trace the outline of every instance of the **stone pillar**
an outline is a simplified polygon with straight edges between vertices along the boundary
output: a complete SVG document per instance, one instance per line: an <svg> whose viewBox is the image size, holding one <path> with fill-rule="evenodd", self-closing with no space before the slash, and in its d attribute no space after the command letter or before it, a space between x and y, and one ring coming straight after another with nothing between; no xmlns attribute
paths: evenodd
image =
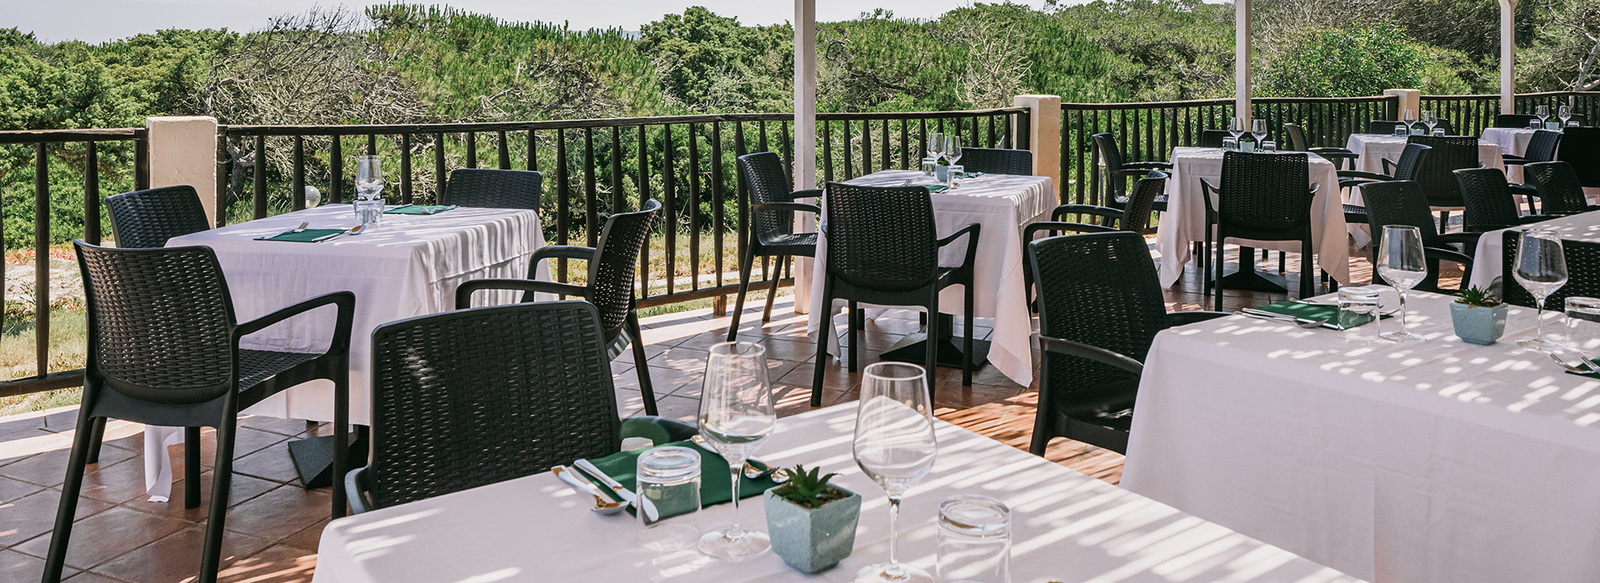
<svg viewBox="0 0 1600 583"><path fill-rule="evenodd" d="M147 118L147 132L149 144L149 175L151 188L182 185L192 186L200 196L207 217L214 227L217 207L217 124L215 118L198 116Z"/></svg>
<svg viewBox="0 0 1600 583"><path fill-rule="evenodd" d="M1065 192L1067 188L1060 173L1061 147L1061 97L1053 95L1016 95L1013 101L1013 106L1030 108L1030 127L1018 128L1018 132L1028 132L1030 148L1033 153L1033 175L1051 177L1058 192Z"/></svg>
<svg viewBox="0 0 1600 583"><path fill-rule="evenodd" d="M1420 105L1421 91L1414 89L1389 89L1384 91L1384 95L1398 97L1398 101L1395 120L1399 120L1404 119L1403 112L1409 110L1417 112L1417 119L1420 119Z"/></svg>
<svg viewBox="0 0 1600 583"><path fill-rule="evenodd" d="M1515 106L1514 74L1515 70L1515 51L1514 36L1515 21L1514 12L1519 0L1500 0L1500 58L1501 86L1500 113L1509 114L1516 113Z"/></svg>

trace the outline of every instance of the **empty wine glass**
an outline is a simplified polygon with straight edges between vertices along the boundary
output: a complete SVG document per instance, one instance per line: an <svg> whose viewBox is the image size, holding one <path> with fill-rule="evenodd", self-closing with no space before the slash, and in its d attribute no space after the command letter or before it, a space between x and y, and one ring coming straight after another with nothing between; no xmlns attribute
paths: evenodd
<svg viewBox="0 0 1600 583"><path fill-rule="evenodd" d="M959 135L950 134L945 136L944 155L952 166L958 162L962 155L961 139Z"/></svg>
<svg viewBox="0 0 1600 583"><path fill-rule="evenodd" d="M1438 119L1435 113L1431 110L1424 110L1422 114L1422 120L1424 124L1428 129L1428 134L1432 135L1438 123Z"/></svg>
<svg viewBox="0 0 1600 583"><path fill-rule="evenodd" d="M1559 344L1545 339L1543 331L1543 313L1545 300L1567 282L1568 276L1561 239L1552 231L1541 229L1530 229L1522 232L1517 250L1516 265L1513 276L1520 285L1536 298L1539 320L1535 337L1518 341L1519 347L1549 352L1559 349Z"/></svg>
<svg viewBox="0 0 1600 583"><path fill-rule="evenodd" d="M1255 141L1258 146L1262 144L1268 134L1267 120L1261 119L1254 119L1251 123L1251 133L1255 139Z"/></svg>
<svg viewBox="0 0 1600 583"><path fill-rule="evenodd" d="M1548 105L1538 105L1535 109L1535 115L1540 119L1541 128L1545 127L1545 123L1550 116L1550 109Z"/></svg>
<svg viewBox="0 0 1600 583"><path fill-rule="evenodd" d="M938 132L929 132L926 148L928 156L935 159L935 164L944 152L945 142L942 133Z"/></svg>
<svg viewBox="0 0 1600 583"><path fill-rule="evenodd" d="M729 342L712 345L707 363L698 418L700 433L729 464L732 487L733 520L730 526L708 532L700 538L698 548L707 555L724 560L742 561L759 556L770 549L770 537L764 532L742 528L739 523L739 490L743 465L774 431L777 420L772 399L764 346L747 342Z"/></svg>
<svg viewBox="0 0 1600 583"><path fill-rule="evenodd" d="M1417 120L1417 115L1415 110L1407 109L1403 113L1402 118L1408 131L1409 132Z"/></svg>
<svg viewBox="0 0 1600 583"><path fill-rule="evenodd" d="M1232 137L1236 139L1246 131L1246 118L1232 117L1230 123L1229 132Z"/></svg>
<svg viewBox="0 0 1600 583"><path fill-rule="evenodd" d="M1376 250L1378 271L1381 277L1397 290L1400 299L1399 320L1399 329L1381 334L1381 338L1400 343L1424 342L1426 338L1408 331L1406 313L1406 292L1424 279L1428 273L1424 255L1420 230L1416 226L1385 225L1380 248Z"/></svg>
<svg viewBox="0 0 1600 583"><path fill-rule="evenodd" d="M869 565L856 573L856 582L868 581L932 583L933 579L927 572L912 566L899 563L897 556L897 521L902 496L929 472L935 460L937 447L933 426L927 377L923 368L905 363L879 362L866 367L860 395L853 447L854 457L861 469L885 490L890 502L890 541L888 562Z"/></svg>
<svg viewBox="0 0 1600 583"><path fill-rule="evenodd" d="M1558 109L1558 117L1561 123L1561 127L1566 127L1571 117L1571 106L1567 105L1561 105Z"/></svg>
<svg viewBox="0 0 1600 583"><path fill-rule="evenodd" d="M358 198L368 199L375 198L385 185L379 156L370 155L357 156L357 169L356 186Z"/></svg>

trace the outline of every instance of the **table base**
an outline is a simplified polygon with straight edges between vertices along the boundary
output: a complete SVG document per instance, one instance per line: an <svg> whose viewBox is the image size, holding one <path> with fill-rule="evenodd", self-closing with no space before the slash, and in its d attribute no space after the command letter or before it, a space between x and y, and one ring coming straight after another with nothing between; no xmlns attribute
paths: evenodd
<svg viewBox="0 0 1600 583"><path fill-rule="evenodd" d="M963 340L953 335L953 316L946 314L939 314L941 335L935 340L938 344L935 357L937 367L962 368L964 359ZM926 332L917 332L908 335L880 356L883 360L921 364L926 362L926 344L929 340ZM989 341L974 339L971 359L973 371L987 363L987 358L991 345Z"/></svg>
<svg viewBox="0 0 1600 583"><path fill-rule="evenodd" d="M334 479L344 480L343 476L333 477L333 468L335 437L331 435L290 441L288 445L291 459L305 489L331 487ZM369 432L366 426L356 426L356 431L347 434L349 445L349 461L346 471L366 465L366 454L368 450ZM352 492L346 495L356 495Z"/></svg>
<svg viewBox="0 0 1600 583"><path fill-rule="evenodd" d="M1287 280L1284 276L1265 274L1256 269L1255 248L1239 247L1239 270L1222 278L1222 282L1225 289L1256 291L1275 293L1288 293Z"/></svg>

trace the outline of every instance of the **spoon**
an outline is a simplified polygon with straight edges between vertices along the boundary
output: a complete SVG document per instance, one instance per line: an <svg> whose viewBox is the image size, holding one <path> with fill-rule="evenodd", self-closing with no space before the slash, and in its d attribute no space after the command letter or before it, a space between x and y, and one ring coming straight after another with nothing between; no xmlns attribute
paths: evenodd
<svg viewBox="0 0 1600 583"><path fill-rule="evenodd" d="M769 477L774 483L781 484L790 480L787 472L779 471L769 464L754 458L748 458L744 464L742 474L746 479L757 480L763 477ZM717 451L702 435L697 434L691 437L691 441L698 446L709 451ZM768 469L764 470L753 464L760 464Z"/></svg>
<svg viewBox="0 0 1600 583"><path fill-rule="evenodd" d="M608 500L597 492L586 480L571 474L571 469L566 466L556 465L550 470L561 480L580 492L594 497L595 505L591 510L597 513L608 515L618 513L627 507L626 502Z"/></svg>
<svg viewBox="0 0 1600 583"><path fill-rule="evenodd" d="M1234 314L1247 317L1266 320L1276 321L1293 324L1302 328L1308 329L1321 328L1328 320L1317 320L1287 317L1289 316L1265 315L1269 313L1259 313L1247 311L1235 311Z"/></svg>

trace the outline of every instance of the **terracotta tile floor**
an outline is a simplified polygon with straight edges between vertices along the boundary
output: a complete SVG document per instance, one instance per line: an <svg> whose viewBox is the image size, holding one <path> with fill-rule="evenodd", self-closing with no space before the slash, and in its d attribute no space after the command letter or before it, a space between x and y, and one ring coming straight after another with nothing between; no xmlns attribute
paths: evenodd
<svg viewBox="0 0 1600 583"><path fill-rule="evenodd" d="M67 562L71 582L124 581L135 583L162 583L194 580L203 532L205 500L200 509L185 510L180 502L150 503L143 494L142 428L136 424L112 422L99 466L90 468ZM242 419L224 555L226 581L273 582L309 581L315 566L317 541L327 521L327 489L308 491L298 486L287 452L287 441L317 433L324 428L301 421L254 417ZM0 418L0 583L39 581L77 410L67 408ZM650 368L662 414L691 420L696 410L706 347L722 340L728 320L698 310L649 318L644 325ZM1025 450L1029 442L1037 387L1021 387L985 366L969 389L960 386L959 370L941 370L936 382L936 414L941 418ZM782 416L807 411L814 345L805 334L805 316L794 316L790 298L779 298L772 323L760 323L761 296L750 298L739 335L767 346ZM1049 448L1048 459L1112 483L1121 479L1122 455L1079 443L1059 439ZM866 364L876 360L878 352L917 328L915 312L899 311L868 323L861 355ZM620 414L627 415L643 412L631 352L613 365ZM831 404L854 400L860 377L836 365L828 368L825 401ZM1199 277L1192 264L1181 283L1166 292L1169 311L1200 308ZM1227 291L1224 306L1230 310L1284 299L1281 294ZM1369 267L1364 259L1350 261L1357 281L1366 281ZM1296 285L1294 255L1287 266L1292 289ZM206 469L202 491L209 495L211 474ZM175 446L172 459L181 466L181 446ZM1276 254L1261 269L1275 272ZM201 455L209 469L210 450Z"/></svg>

